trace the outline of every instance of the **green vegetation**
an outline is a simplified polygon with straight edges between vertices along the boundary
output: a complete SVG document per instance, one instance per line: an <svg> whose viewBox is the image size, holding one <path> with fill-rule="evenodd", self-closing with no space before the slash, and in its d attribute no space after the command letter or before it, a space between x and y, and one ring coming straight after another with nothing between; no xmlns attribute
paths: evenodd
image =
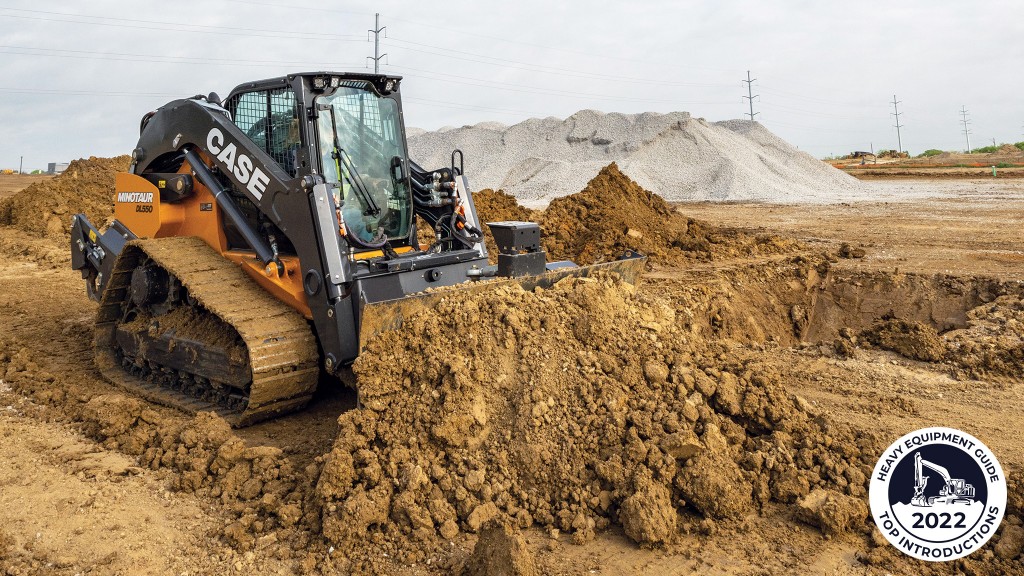
<svg viewBox="0 0 1024 576"><path fill-rule="evenodd" d="M1014 144L1015 147L1023 151L1024 151L1024 142L1018 142Z"/></svg>
<svg viewBox="0 0 1024 576"><path fill-rule="evenodd" d="M943 153L943 150L933 149L929 149L917 156L918 158L925 157L929 157L936 156Z"/></svg>
<svg viewBox="0 0 1024 576"><path fill-rule="evenodd" d="M1016 165L1012 163L1002 162L995 165L996 168L1008 168L1015 167Z"/></svg>
<svg viewBox="0 0 1024 576"><path fill-rule="evenodd" d="M982 154L993 153L997 151L1001 145L999 146L994 145L992 146L987 146L975 148L970 152L973 154Z"/></svg>

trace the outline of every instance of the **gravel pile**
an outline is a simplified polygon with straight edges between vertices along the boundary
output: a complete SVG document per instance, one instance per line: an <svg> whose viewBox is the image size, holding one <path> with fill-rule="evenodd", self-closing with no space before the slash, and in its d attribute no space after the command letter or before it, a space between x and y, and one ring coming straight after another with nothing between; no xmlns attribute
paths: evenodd
<svg viewBox="0 0 1024 576"><path fill-rule="evenodd" d="M474 188L502 189L528 204L539 204L581 190L603 167L615 161L623 172L643 187L671 201L692 200L747 200L771 202L828 202L863 199L866 189L860 182L788 144L756 122L737 120L710 123L685 112L625 114L583 110L565 119L531 119L509 127L492 121L459 128L444 128L431 132L412 131L409 140L410 155L422 166L437 167L449 164L451 151L457 147L466 153L466 172Z"/></svg>

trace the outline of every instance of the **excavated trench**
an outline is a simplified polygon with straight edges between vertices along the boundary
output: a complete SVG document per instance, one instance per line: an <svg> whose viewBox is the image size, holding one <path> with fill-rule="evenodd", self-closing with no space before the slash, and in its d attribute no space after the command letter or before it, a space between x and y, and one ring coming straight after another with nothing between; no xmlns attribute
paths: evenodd
<svg viewBox="0 0 1024 576"><path fill-rule="evenodd" d="M968 327L970 311L984 304L995 302L1000 296L1020 296L1024 291L1020 282L1005 282L991 278L907 273L867 272L850 272L832 269L823 279L808 303L808 319L806 327L800 336L801 340L811 343L830 342L840 336L844 328L854 332L867 330L880 319L893 318L928 326L941 333Z"/></svg>

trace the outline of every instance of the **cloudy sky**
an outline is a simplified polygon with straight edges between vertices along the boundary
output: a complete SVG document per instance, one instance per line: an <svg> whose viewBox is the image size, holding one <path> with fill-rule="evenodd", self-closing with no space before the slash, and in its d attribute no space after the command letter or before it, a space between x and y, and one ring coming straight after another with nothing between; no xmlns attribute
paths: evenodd
<svg viewBox="0 0 1024 576"><path fill-rule="evenodd" d="M1024 59L1020 33L1024 7L1019 1L901 0L897 2L825 2L820 0L623 2L543 1L496 2L451 0L356 2L181 0L170 2L111 0L0 0L0 168L15 167L23 154L26 171L79 157L116 155L134 148L140 116L174 98L213 91L224 95L244 81L315 69L364 70L374 50L366 35L378 11L387 35L381 39L382 71L406 76L403 88L407 124L428 129L496 120L509 124L531 117L565 117L585 107L608 112L685 111L713 121L745 117L746 71L752 71L755 117L771 130L815 156L898 147L891 100L900 99L903 148L915 154L929 148L965 149L960 108L968 108L972 146L1024 140L1024 103L1018 66Z"/></svg>

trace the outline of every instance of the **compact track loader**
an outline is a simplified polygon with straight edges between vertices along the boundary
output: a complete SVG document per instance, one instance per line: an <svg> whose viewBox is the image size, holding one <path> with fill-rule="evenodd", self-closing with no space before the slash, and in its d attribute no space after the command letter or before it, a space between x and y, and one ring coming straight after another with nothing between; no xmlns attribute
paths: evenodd
<svg viewBox="0 0 1024 576"><path fill-rule="evenodd" d="M429 289L460 285L470 290L486 290L496 282L519 282L529 287L549 285L563 277L613 269L633 283L645 259L632 253L620 261L581 268L570 262L547 263L537 224L522 222L489 223L500 250L497 266L490 266L459 150L452 153L452 165L426 171L408 158L399 89L401 78L386 75L320 72L298 74L240 85L223 101L214 94L176 100L144 116L129 172L116 175L114 221L101 232L81 214L74 216L71 231L72 267L82 273L89 296L100 303L95 328L96 362L106 377L150 400L189 411L214 410L238 427L303 407L310 400L322 372L334 376L360 354L361 343L382 330L401 330L403 319L458 291ZM432 227L433 241L428 245L417 242L416 215Z"/></svg>

